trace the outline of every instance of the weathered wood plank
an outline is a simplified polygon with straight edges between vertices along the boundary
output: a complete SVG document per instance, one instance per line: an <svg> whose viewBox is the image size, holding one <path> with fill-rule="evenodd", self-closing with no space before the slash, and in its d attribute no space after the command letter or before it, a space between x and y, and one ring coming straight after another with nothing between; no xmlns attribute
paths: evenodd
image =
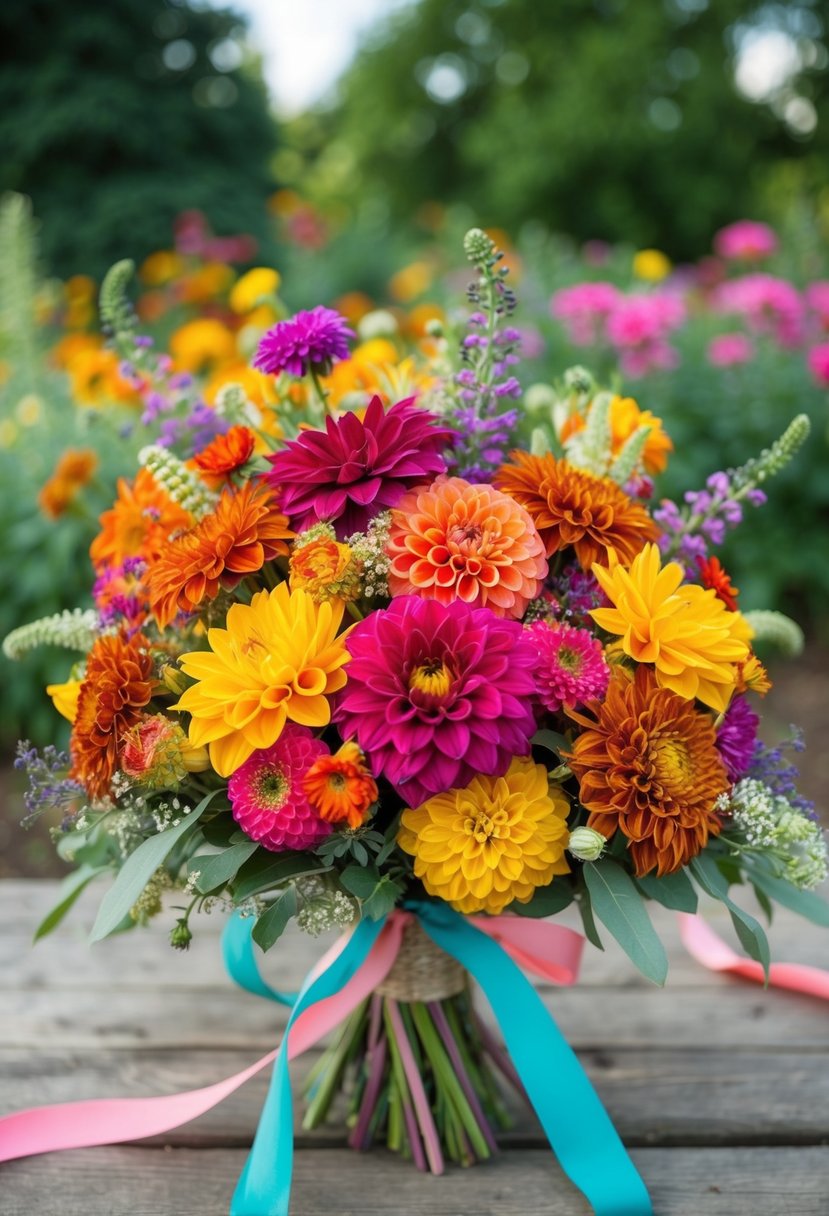
<svg viewBox="0 0 829 1216"><path fill-rule="evenodd" d="M300 1216L388 1216L457 1216L460 1212L482 1216L588 1216L589 1207L558 1169L549 1151L506 1151L491 1163L468 1170L451 1169L440 1179L418 1174L411 1165L382 1152L365 1159L344 1149L305 1150L296 1153L292 1213ZM59 1211L62 1216L199 1216L226 1211L245 1156L244 1150L224 1149L202 1152L182 1148L161 1152L152 1149L113 1148L81 1151L25 1160L3 1167L3 1216L20 1216ZM829 1187L829 1148L781 1148L729 1150L703 1149L634 1149L633 1157L651 1191L658 1216L826 1216Z"/></svg>
<svg viewBox="0 0 829 1216"><path fill-rule="evenodd" d="M755 1052L689 1051L681 1048L620 1051L610 1047L578 1054L625 1142L632 1145L791 1145L829 1142L829 1071L824 1058L802 1051ZM253 1051L136 1050L56 1051L46 1048L38 1053L0 1049L0 1115L29 1106L85 1098L157 1095L205 1086L241 1070L255 1058ZM251 1141L270 1077L268 1069L202 1118L163 1137L165 1143L194 1147L248 1145ZM536 1120L523 1101L515 1097L510 1103L516 1123L503 1137L504 1144L538 1146L546 1143ZM345 1143L341 1124L315 1130L312 1140L297 1127L298 1144ZM309 1053L292 1064L293 1091L298 1094L317 1053ZM302 1103L296 1102L298 1122Z"/></svg>

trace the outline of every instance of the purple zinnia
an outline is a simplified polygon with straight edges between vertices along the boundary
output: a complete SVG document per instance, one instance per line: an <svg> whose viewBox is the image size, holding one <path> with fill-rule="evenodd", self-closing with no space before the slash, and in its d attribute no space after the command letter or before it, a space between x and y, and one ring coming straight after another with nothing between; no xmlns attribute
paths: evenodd
<svg viewBox="0 0 829 1216"><path fill-rule="evenodd" d="M349 352L347 339L355 336L343 317L333 310L320 305L309 311L300 311L295 316L279 322L266 332L260 342L254 361L254 367L267 374L275 375L283 371L299 377L311 370L323 375L329 373L334 362L348 358Z"/></svg>
<svg viewBox="0 0 829 1216"><path fill-rule="evenodd" d="M346 645L352 656L348 669L348 682L340 697L335 719L344 738L355 738L368 757L374 772L383 774L409 806L416 807L434 794L466 786L475 775L503 776L515 756L528 755L535 727L533 710L535 653L519 622L498 618L487 608L473 608L458 599L447 605L408 595L392 601L388 609L376 611L352 628Z"/></svg>
<svg viewBox="0 0 829 1216"><path fill-rule="evenodd" d="M725 765L729 779L734 783L746 776L751 766L754 755L759 718L744 696L735 696L727 708L717 732L716 744Z"/></svg>
<svg viewBox="0 0 829 1216"><path fill-rule="evenodd" d="M323 520L334 524L339 540L364 529L373 517L396 504L406 489L445 471L446 465L440 450L452 439L452 431L437 424L437 417L406 399L385 410L379 397L373 397L362 420L351 411L336 419L327 416L325 431L306 430L269 459L273 467L266 480L279 488L279 504L299 532Z"/></svg>

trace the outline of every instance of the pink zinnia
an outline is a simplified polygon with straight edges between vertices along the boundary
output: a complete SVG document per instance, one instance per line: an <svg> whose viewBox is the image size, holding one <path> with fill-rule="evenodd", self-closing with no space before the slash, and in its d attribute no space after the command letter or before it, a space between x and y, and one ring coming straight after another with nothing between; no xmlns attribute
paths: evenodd
<svg viewBox="0 0 829 1216"><path fill-rule="evenodd" d="M332 522L340 540L364 528L380 512L395 505L407 489L445 471L446 465L440 450L448 445L454 434L449 428L439 425L435 415L414 405L412 398L399 402L386 411L377 395L371 401L362 420L351 411L336 419L327 417L325 431L307 430L268 459L273 467L266 480L279 487L279 503L297 530L305 530L320 521Z"/></svg>
<svg viewBox="0 0 829 1216"><path fill-rule="evenodd" d="M728 367L747 363L754 357L755 351L754 344L746 335L738 332L719 334L711 340L707 349L707 357L710 364L719 367Z"/></svg>
<svg viewBox="0 0 829 1216"><path fill-rule="evenodd" d="M328 375L334 362L347 358L349 353L347 338L355 336L343 317L333 310L321 305L309 311L302 311L290 318L279 322L266 332L260 342L254 361L254 367L267 374L275 375L283 371L295 376L304 376L309 370Z"/></svg>
<svg viewBox="0 0 829 1216"><path fill-rule="evenodd" d="M797 289L787 280L763 273L754 273L724 282L712 294L712 305L716 311L742 315L752 330L759 333L771 333L781 345L790 347L798 344L803 337L804 303Z"/></svg>
<svg viewBox="0 0 829 1216"><path fill-rule="evenodd" d="M759 261L775 252L778 246L776 234L767 224L750 220L739 220L718 231L714 238L714 247L717 254L728 260Z"/></svg>
<svg viewBox="0 0 829 1216"><path fill-rule="evenodd" d="M813 347L808 354L808 362L810 370L815 381L819 386L824 388L829 387L829 344L823 344Z"/></svg>
<svg viewBox="0 0 829 1216"><path fill-rule="evenodd" d="M434 794L466 786L474 775L503 775L514 757L529 754L531 738L535 730L533 708L535 653L519 622L498 618L487 608L473 608L459 600L447 605L408 595L392 602L388 609L375 611L354 627L346 642L352 658L335 717L344 739L355 738L369 758L374 773L381 773L413 808Z"/></svg>
<svg viewBox="0 0 829 1216"><path fill-rule="evenodd" d="M245 833L271 851L300 850L315 847L332 831L331 824L322 819L309 802L303 787L303 779L313 764L320 756L329 754L328 746L316 739L308 728L288 723L277 742L267 749L255 751L229 778L228 791L234 818Z"/></svg>
<svg viewBox="0 0 829 1216"><path fill-rule="evenodd" d="M583 346L595 344L601 340L604 323L621 298L621 294L615 286L606 282L585 282L557 291L550 300L550 309L553 316L563 322L573 344Z"/></svg>
<svg viewBox="0 0 829 1216"><path fill-rule="evenodd" d="M819 280L808 285L804 292L805 299L809 308L816 316L820 330L829 331L829 281Z"/></svg>
<svg viewBox="0 0 829 1216"><path fill-rule="evenodd" d="M526 628L526 634L536 651L535 680L540 700L549 711L556 712L565 706L572 707L604 698L609 680L609 671L600 641L587 630L576 628L566 624L551 624L541 619Z"/></svg>

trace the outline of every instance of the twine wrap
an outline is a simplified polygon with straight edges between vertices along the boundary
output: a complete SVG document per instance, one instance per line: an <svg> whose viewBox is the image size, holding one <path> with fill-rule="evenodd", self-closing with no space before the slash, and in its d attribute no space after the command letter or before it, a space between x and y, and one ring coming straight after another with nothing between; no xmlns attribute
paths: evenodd
<svg viewBox="0 0 829 1216"><path fill-rule="evenodd" d="M412 919L405 925L399 952L391 969L376 991L377 995L403 1002L422 1002L439 1001L458 994L465 990L467 983L467 970L436 944L423 929L418 919Z"/></svg>

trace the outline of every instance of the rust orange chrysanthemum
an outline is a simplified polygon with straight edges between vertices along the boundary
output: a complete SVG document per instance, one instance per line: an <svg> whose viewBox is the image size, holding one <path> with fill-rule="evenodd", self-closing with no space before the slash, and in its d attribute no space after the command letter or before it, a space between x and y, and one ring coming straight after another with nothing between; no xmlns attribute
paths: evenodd
<svg viewBox="0 0 829 1216"><path fill-rule="evenodd" d="M550 454L539 456L516 450L512 455L513 463L503 465L496 476L496 485L525 508L535 523L549 556L568 546L574 547L577 560L583 569L589 570L594 563L607 564L609 549L614 549L622 563L630 562L647 542L657 539L658 529L644 507L633 500L613 481L592 474Z"/></svg>
<svg viewBox="0 0 829 1216"><path fill-rule="evenodd" d="M256 438L253 432L245 425L232 426L226 434L219 434L204 448L193 457L193 462L200 472L211 478L219 478L223 479L246 464L254 453Z"/></svg>
<svg viewBox="0 0 829 1216"><path fill-rule="evenodd" d="M163 488L159 486L148 469L141 469L132 483L119 478L116 500L112 507L100 516L101 531L90 546L90 555L96 568L121 565L127 558L138 557L147 562L152 561L173 534L192 527L194 521L192 515L173 500Z"/></svg>
<svg viewBox="0 0 829 1216"><path fill-rule="evenodd" d="M475 606L487 606L499 617L521 618L529 601L538 595L547 567L543 544L529 513L510 496L488 485L474 485L458 477L439 478L430 486L410 491L393 509L388 548L391 563L388 578L391 595L414 594L446 604L458 599Z"/></svg>
<svg viewBox="0 0 829 1216"><path fill-rule="evenodd" d="M713 805L730 783L716 743L714 719L668 689L659 687L652 670L639 666L633 678L625 668L616 667L605 701L589 706L593 716L568 709L569 716L583 727L566 759L579 782L581 802L590 813L588 824L610 839L618 829L626 838L636 874L641 876L655 870L659 876L677 871L699 853L721 828Z"/></svg>
<svg viewBox="0 0 829 1216"><path fill-rule="evenodd" d="M366 764L362 751L355 742L345 742L333 756L328 754L318 757L305 776L303 784L309 802L323 819L332 823L346 823L349 828L356 829L364 823L371 807L378 797L377 785Z"/></svg>
<svg viewBox="0 0 829 1216"><path fill-rule="evenodd" d="M139 633L128 639L124 634L101 636L95 643L88 657L85 677L80 689L70 744L72 766L70 775L83 785L91 799L103 798L108 793L118 762L118 756L128 730L142 718L141 710L149 703L152 693L152 661L147 651L148 641Z"/></svg>
<svg viewBox="0 0 829 1216"><path fill-rule="evenodd" d="M195 612L205 599L214 599L222 586L233 587L246 575L257 572L266 562L288 553L286 539L294 535L287 526L287 518L276 509L272 490L247 481L237 492L226 488L214 510L188 531L171 541L150 565L146 580L150 607L160 628L165 628L179 612Z"/></svg>

